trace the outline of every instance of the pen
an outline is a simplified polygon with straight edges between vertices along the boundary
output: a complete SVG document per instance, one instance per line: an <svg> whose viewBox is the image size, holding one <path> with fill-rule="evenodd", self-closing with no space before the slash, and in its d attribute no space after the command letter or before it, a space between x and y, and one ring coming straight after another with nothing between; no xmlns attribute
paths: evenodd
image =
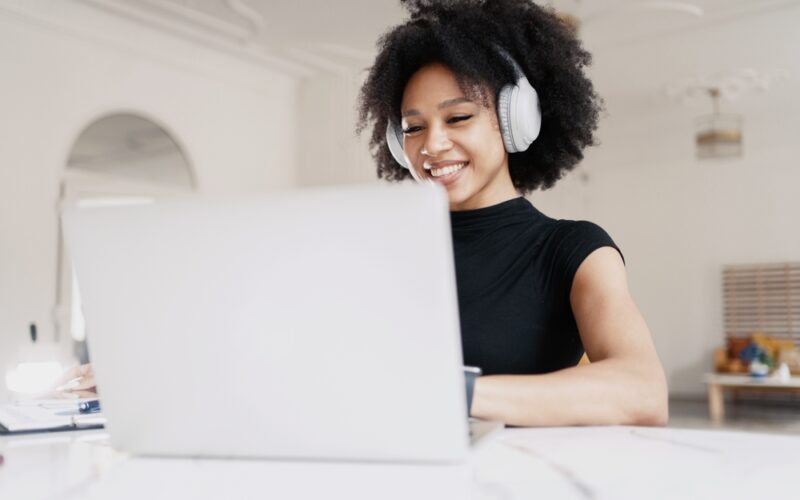
<svg viewBox="0 0 800 500"><path fill-rule="evenodd" d="M79 376L68 381L62 385L57 387L55 391L67 391L73 389L78 386L83 377Z"/></svg>
<svg viewBox="0 0 800 500"><path fill-rule="evenodd" d="M101 411L101 409L99 400L89 400L91 401L86 401L78 403L78 408L80 413L95 413Z"/></svg>

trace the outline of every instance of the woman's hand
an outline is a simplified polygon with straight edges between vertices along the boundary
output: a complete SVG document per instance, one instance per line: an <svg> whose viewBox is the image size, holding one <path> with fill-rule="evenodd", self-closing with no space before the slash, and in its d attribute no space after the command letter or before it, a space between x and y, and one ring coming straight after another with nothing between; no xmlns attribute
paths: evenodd
<svg viewBox="0 0 800 500"><path fill-rule="evenodd" d="M59 396L67 398L89 398L97 396L97 392L93 368L91 364L82 364L74 367L66 371L58 383L58 386L54 389Z"/></svg>

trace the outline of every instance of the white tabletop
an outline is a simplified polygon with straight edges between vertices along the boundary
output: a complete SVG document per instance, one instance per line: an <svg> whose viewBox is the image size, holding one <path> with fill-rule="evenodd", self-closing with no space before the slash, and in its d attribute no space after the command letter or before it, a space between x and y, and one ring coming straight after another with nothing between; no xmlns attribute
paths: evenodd
<svg viewBox="0 0 800 500"><path fill-rule="evenodd" d="M795 489L794 478L800 466L800 437L734 432L628 427L585 427L575 428L507 429L474 451L467 464L454 466L345 463L175 459L129 457L110 448L103 430L0 438L0 451L4 456L4 464L0 466L0 499L47 498L88 499L231 498L329 499L505 499L744 498L782 498Z"/></svg>

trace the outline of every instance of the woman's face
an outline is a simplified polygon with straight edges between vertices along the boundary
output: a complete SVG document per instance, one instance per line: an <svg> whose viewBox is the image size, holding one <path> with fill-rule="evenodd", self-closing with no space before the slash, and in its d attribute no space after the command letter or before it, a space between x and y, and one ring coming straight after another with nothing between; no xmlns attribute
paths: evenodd
<svg viewBox="0 0 800 500"><path fill-rule="evenodd" d="M504 148L492 95L489 107L468 99L460 88L453 72L439 63L423 67L414 74L405 87L401 107L405 154L413 165L412 172L418 180L426 179L439 183L447 189L451 210L466 210L490 206L518 196L511 180L508 168L508 156Z"/></svg>

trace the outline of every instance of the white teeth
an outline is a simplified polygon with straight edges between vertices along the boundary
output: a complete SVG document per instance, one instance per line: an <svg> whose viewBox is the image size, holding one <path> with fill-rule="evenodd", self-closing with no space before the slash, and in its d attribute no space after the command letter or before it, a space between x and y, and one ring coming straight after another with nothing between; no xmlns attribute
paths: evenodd
<svg viewBox="0 0 800 500"><path fill-rule="evenodd" d="M438 168L432 168L429 173L434 177L440 177L446 175L451 174L460 170L466 166L468 162L462 162L462 163L451 165L446 167Z"/></svg>

